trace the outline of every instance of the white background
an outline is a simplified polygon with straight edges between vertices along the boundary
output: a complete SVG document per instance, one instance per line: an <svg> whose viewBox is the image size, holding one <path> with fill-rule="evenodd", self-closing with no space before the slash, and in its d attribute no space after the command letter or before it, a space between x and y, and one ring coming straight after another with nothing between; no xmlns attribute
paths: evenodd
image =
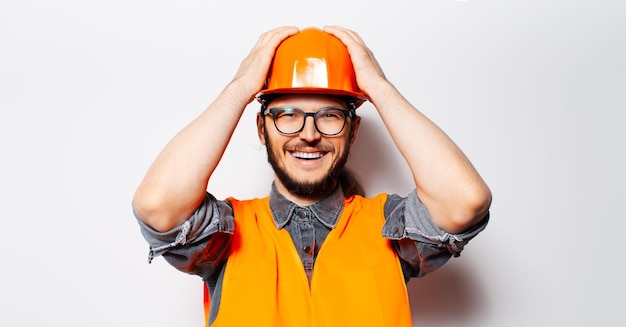
<svg viewBox="0 0 626 327"><path fill-rule="evenodd" d="M202 326L201 279L174 271L161 257L149 266L146 246L131 212L131 196L153 159L169 139L197 115L220 93L261 33L279 25L314 26L337 24L356 30L364 38L397 88L456 141L488 182L494 194L491 222L486 231L467 246L462 256L430 276L409 282L415 326L626 326L624 243L624 118L626 81L626 5L621 1L489 1L485 0L377 1L77 1L3 0L0 4L0 261L0 326ZM267 195L272 175L254 131L254 115L259 106L254 102L246 111L210 187L218 197L234 196L242 198ZM349 163L360 175L370 195L383 191L405 194L412 189L410 175L373 108L369 103L358 110L365 122Z"/></svg>

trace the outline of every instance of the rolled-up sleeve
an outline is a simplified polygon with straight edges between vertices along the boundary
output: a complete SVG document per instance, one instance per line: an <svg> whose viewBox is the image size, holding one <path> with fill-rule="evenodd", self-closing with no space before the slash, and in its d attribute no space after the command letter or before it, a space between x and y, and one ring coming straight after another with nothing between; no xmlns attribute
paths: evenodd
<svg viewBox="0 0 626 327"><path fill-rule="evenodd" d="M146 225L135 215L139 224L142 235L149 244L149 250L148 261L151 262L155 257L162 256L174 267L186 273L199 275L206 278L213 273L216 268L226 257L231 235L234 231L234 221L232 209L229 202L216 200L211 194L206 193L205 198L192 215L183 224L165 232L159 232Z"/></svg>
<svg viewBox="0 0 626 327"><path fill-rule="evenodd" d="M469 230L463 233L457 234L448 233L440 229L432 220L426 208L419 198L415 190L405 198L397 195L389 195L385 207L386 222L383 228L383 236L391 240L395 249L402 260L411 267L411 277L418 277L423 276L437 269L447 262L451 256L459 256L466 244L479 233L485 229L489 219L489 214Z"/></svg>

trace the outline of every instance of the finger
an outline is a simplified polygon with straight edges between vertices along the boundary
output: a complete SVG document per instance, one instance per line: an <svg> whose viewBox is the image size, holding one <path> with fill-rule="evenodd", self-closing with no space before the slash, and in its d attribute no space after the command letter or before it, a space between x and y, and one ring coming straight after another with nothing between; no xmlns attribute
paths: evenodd
<svg viewBox="0 0 626 327"><path fill-rule="evenodd" d="M299 32L299 28L294 26L283 26L271 30L266 32L261 35L255 46L256 47L262 47L269 44L276 46L286 38L290 36Z"/></svg>
<svg viewBox="0 0 626 327"><path fill-rule="evenodd" d="M335 36L341 40L345 44L354 42L362 45L366 45L365 44L361 37L355 32L349 29L339 26L333 25L328 26L323 26L323 30L328 33Z"/></svg>
<svg viewBox="0 0 626 327"><path fill-rule="evenodd" d="M372 61L375 61L373 54L365 43L357 33L351 30L338 26L325 26L323 30L336 37L345 45L354 61L357 58L367 58Z"/></svg>

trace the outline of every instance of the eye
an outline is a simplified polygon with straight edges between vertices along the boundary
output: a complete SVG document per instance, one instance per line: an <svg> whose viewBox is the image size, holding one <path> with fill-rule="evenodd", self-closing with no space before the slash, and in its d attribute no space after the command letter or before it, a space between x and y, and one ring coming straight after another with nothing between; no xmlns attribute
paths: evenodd
<svg viewBox="0 0 626 327"><path fill-rule="evenodd" d="M289 107L285 108L281 108L281 109L277 111L275 115L276 119L290 119L299 117L301 114L298 109L294 108L290 108Z"/></svg>
<svg viewBox="0 0 626 327"><path fill-rule="evenodd" d="M321 118L328 119L343 119L343 114L340 110L334 109L328 109L330 110L326 110L322 113Z"/></svg>
<svg viewBox="0 0 626 327"><path fill-rule="evenodd" d="M292 117L295 115L293 114L295 113L291 112L281 111L283 112L278 112L277 114L277 118L281 118Z"/></svg>

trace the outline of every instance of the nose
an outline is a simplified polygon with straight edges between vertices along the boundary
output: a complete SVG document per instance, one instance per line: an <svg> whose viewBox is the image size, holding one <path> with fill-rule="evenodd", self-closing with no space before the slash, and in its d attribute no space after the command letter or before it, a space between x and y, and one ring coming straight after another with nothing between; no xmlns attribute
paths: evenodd
<svg viewBox="0 0 626 327"><path fill-rule="evenodd" d="M314 118L313 116L306 116L305 119L304 126L302 130L299 135L300 138L305 141L311 143L320 139L321 135L317 129L315 125Z"/></svg>

